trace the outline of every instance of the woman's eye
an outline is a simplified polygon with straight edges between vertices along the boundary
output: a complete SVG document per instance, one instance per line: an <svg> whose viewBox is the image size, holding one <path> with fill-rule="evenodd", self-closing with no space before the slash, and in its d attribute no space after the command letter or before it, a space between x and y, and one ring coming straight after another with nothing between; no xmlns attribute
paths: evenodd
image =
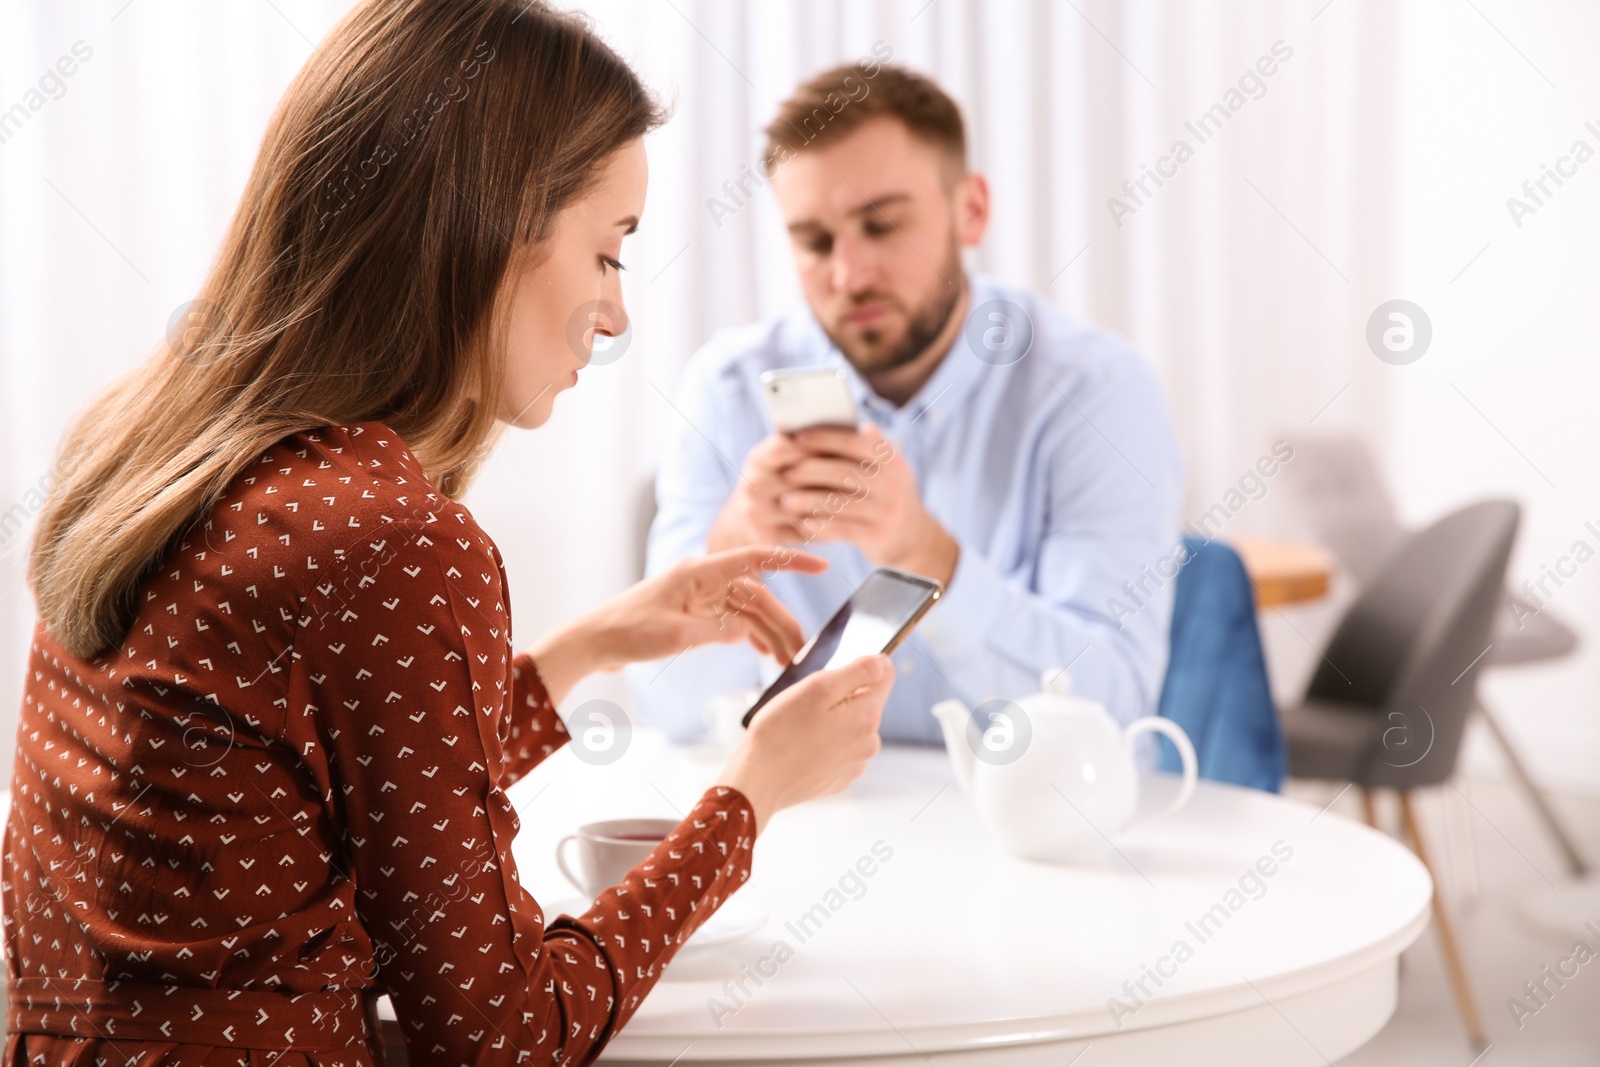
<svg viewBox="0 0 1600 1067"><path fill-rule="evenodd" d="M603 266L619 271L627 269L620 261L606 256L600 256Z"/></svg>

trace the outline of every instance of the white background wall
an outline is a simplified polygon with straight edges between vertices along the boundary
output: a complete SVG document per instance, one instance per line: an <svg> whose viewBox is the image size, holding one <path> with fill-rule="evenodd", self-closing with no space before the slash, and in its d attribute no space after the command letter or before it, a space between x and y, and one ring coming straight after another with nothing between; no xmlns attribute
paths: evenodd
<svg viewBox="0 0 1600 1067"><path fill-rule="evenodd" d="M1047 292L1061 307L1127 333L1161 367L1190 463L1189 515L1199 515L1282 433L1358 432L1374 447L1407 521L1421 522L1473 497L1511 495L1526 507L1515 581L1556 560L1600 513L1594 466L1600 163L1594 159L1519 230L1504 202L1580 137L1600 148L1582 122L1600 118L1600 13L1591 4L1326 0L1287 3L915 0L593 0L594 22L676 109L673 122L650 138L652 181L643 229L623 250L635 338L625 359L590 373L545 429L511 435L467 500L507 556L519 642L630 580L634 503L672 409L665 403L684 359L712 330L776 310L796 296L781 231L767 193L716 226L704 203L759 155L758 128L799 78L887 41L897 59L935 74L967 109L975 159L996 189L995 229L972 265ZM21 100L46 68L80 39L94 54L0 149L0 511L46 474L58 433L92 388L145 358L202 277L232 212L272 106L344 5L340 0L114 0L57 5L38 0L0 0L0 111ZM1560 787L1596 793L1600 749L1600 561L1567 583L1552 606L1585 633L1583 651L1561 665L1492 675L1486 686L1541 774ZM1117 228L1104 203L1185 130L1279 39L1295 53L1151 201ZM23 534L0 546L0 735L12 731L33 613L21 581ZM1363 341L1371 309L1396 296L1421 303L1434 323L1433 348L1409 367L1380 364ZM1342 601L1267 618L1267 638L1280 692L1291 697ZM1289 522L1273 492L1237 516L1235 529L1273 530ZM1472 768L1494 774L1495 757L1473 744Z"/></svg>

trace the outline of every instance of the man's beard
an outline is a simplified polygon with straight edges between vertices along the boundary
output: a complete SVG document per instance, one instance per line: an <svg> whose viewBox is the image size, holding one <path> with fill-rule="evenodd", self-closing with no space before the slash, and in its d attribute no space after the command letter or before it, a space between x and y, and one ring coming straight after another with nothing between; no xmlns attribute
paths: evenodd
<svg viewBox="0 0 1600 1067"><path fill-rule="evenodd" d="M890 371L915 361L943 333L962 296L965 284L956 243L952 240L948 259L941 272L950 284L941 283L927 300L912 312L904 336L892 348L880 349L881 331L874 329L861 330L856 343L830 330L825 330L829 338L859 374L870 376ZM886 300L882 294L868 293L857 299L855 304Z"/></svg>

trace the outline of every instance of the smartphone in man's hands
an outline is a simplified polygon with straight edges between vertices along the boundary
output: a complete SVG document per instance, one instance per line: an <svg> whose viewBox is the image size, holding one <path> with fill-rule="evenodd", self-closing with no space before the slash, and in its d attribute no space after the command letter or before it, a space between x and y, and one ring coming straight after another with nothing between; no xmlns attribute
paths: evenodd
<svg viewBox="0 0 1600 1067"><path fill-rule="evenodd" d="M743 717L742 725L747 727L759 710L781 692L817 671L842 666L862 656L892 653L941 595L942 587L938 581L884 566L868 575L839 610L801 650Z"/></svg>
<svg viewBox="0 0 1600 1067"><path fill-rule="evenodd" d="M843 370L835 368L787 368L762 373L760 380L763 395L774 429L782 433L793 433L813 427L829 427L856 428L860 419Z"/></svg>

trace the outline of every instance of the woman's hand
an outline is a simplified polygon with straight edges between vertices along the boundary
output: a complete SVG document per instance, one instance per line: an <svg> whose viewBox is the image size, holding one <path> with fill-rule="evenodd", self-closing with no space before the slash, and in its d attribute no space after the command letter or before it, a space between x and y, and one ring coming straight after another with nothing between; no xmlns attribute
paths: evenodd
<svg viewBox="0 0 1600 1067"><path fill-rule="evenodd" d="M591 672L616 670L628 663L671 656L701 644L749 641L757 650L785 664L805 643L798 624L761 581L760 573L786 570L816 574L828 566L823 559L785 546L753 545L679 561L661 573L638 583L546 637L530 649L553 703L559 703L574 683Z"/></svg>
<svg viewBox="0 0 1600 1067"><path fill-rule="evenodd" d="M880 747L878 729L882 708L895 678L887 655L863 656L842 667L812 674L774 698L756 715L716 783L738 789L754 807L758 834L775 811L811 799L841 792L863 773L867 763Z"/></svg>

